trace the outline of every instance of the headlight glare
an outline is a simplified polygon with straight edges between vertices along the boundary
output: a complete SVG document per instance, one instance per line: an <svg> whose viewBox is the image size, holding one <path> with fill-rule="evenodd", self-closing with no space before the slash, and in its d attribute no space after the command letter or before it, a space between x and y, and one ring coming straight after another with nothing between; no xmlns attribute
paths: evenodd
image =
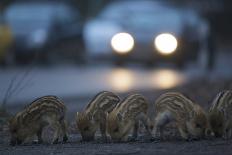
<svg viewBox="0 0 232 155"><path fill-rule="evenodd" d="M114 50L115 51L120 54L124 54L129 52L133 49L134 45L134 40L132 36L128 33L118 33L114 35L111 40L111 45Z"/></svg>
<svg viewBox="0 0 232 155"><path fill-rule="evenodd" d="M176 48L177 48L178 44L177 40L174 35L168 33L164 33L159 35L155 38L154 43L154 44L156 48L158 51L159 52L162 54L166 55L171 54L174 52L175 52Z"/></svg>

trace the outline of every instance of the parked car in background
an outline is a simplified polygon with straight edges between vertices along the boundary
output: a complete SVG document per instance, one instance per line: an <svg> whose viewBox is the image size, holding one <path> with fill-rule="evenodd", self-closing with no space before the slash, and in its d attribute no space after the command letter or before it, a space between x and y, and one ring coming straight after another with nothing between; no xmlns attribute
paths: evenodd
<svg viewBox="0 0 232 155"><path fill-rule="evenodd" d="M0 13L0 64L6 64L11 63L11 51L10 51L12 44L13 40L11 30L7 23L5 21L2 15Z"/></svg>
<svg viewBox="0 0 232 155"><path fill-rule="evenodd" d="M208 63L208 58L207 43L209 32L209 26L205 20L194 11L181 8L176 8L167 4L147 0L141 1L126 0L122 1L115 1L106 6L96 18L90 20L85 24L84 31L84 38L87 51L87 56L89 60L109 59L120 64L131 61L142 62L142 63L151 64L159 62L172 62L182 67L184 63L189 62L189 60L203 60L206 66Z"/></svg>
<svg viewBox="0 0 232 155"><path fill-rule="evenodd" d="M57 2L44 2L19 2L13 3L6 9L5 14L6 21L9 23L13 34L15 38L15 57L23 62L27 61L34 60L33 58L41 60L52 61L58 57L63 59L64 57L76 59L75 60L80 62L83 58L84 52L83 48L84 48L82 33L82 24L81 19L79 13L77 9L65 3Z"/></svg>

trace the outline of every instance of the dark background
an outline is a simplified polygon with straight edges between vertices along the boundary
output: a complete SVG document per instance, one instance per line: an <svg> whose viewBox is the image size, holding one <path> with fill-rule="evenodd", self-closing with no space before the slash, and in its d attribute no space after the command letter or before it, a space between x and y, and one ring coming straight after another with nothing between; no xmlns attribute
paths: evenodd
<svg viewBox="0 0 232 155"><path fill-rule="evenodd" d="M177 6L193 8L197 10L205 17L210 21L213 30L212 31L222 37L226 37L230 38L231 37L230 33L232 32L231 28L232 24L231 20L232 10L232 2L229 0L153 0L156 1L165 1L170 2ZM82 15L83 19L85 20L92 17L98 13L105 5L115 0L55 0L53 1L64 2L69 2L77 7ZM50 1L48 0L1 0L0 5L2 11L9 4L13 2L30 1L35 1L39 2L46 1Z"/></svg>

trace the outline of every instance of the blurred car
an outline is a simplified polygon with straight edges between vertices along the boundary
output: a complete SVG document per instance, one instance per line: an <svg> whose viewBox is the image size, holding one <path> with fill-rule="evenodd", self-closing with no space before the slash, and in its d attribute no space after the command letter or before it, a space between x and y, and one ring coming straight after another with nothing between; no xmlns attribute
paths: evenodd
<svg viewBox="0 0 232 155"><path fill-rule="evenodd" d="M82 33L82 24L81 19L79 13L76 8L64 3L54 2L17 2L12 4L5 10L5 16L7 21L10 25L13 34L15 38L15 52L16 58L25 60L26 59L31 59L31 56L37 56L43 60L52 59L57 55L68 56L73 57L77 60L82 59L84 50L83 52L82 48L84 47ZM63 53L58 52L62 47Z"/></svg>
<svg viewBox="0 0 232 155"><path fill-rule="evenodd" d="M197 60L203 58L205 63L203 64L207 64L208 55L203 52L207 52L207 40L209 31L209 27L206 21L202 18L194 11L181 8L176 8L167 4L147 0L141 1L125 0L123 1L118 1L111 3L103 9L103 11L95 18L90 20L85 24L84 31L84 38L87 51L87 56L90 60L109 59L121 64L129 61L144 62L150 64L163 61L172 62L180 66L189 60Z"/></svg>
<svg viewBox="0 0 232 155"><path fill-rule="evenodd" d="M10 59L9 60L10 53L11 51L9 50L11 47L13 40L11 30L7 23L5 21L2 15L0 15L0 63L3 64L9 63Z"/></svg>

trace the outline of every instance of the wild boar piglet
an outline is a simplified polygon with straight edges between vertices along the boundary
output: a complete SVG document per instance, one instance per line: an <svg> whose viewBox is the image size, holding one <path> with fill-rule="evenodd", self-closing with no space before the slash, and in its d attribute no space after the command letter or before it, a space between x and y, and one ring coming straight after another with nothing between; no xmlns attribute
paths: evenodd
<svg viewBox="0 0 232 155"><path fill-rule="evenodd" d="M115 107L112 112L108 114L107 119L107 131L114 142L125 141L127 141L131 130L133 130L132 137L134 140L137 136L139 126L139 122L143 123L146 129L149 136L151 136L149 120L147 116L148 104L147 100L141 95L139 94L134 94L128 96Z"/></svg>
<svg viewBox="0 0 232 155"><path fill-rule="evenodd" d="M155 103L155 117L154 124L153 137L163 139L163 132L165 125L171 122L175 122L182 138L187 140L192 139L192 138L197 139L201 138L205 136L205 134L211 134L208 121L207 116L205 112L199 105L194 103L188 98L182 94L177 92L170 92L163 94L159 97L158 98Z"/></svg>
<svg viewBox="0 0 232 155"><path fill-rule="evenodd" d="M218 94L214 99L209 111L209 120L210 124L215 136L218 137L222 137L226 139L227 139L231 138L232 132L232 95L232 91L228 90L218 93Z"/></svg>
<svg viewBox="0 0 232 155"><path fill-rule="evenodd" d="M107 139L106 130L106 117L107 113L111 112L120 100L118 96L111 92L105 91L98 93L94 98L93 98L82 112L77 112L76 119L77 128L78 128L81 134L83 142L84 141L89 141L94 140L95 134L98 129L100 129L101 134L104 141L108 140Z"/></svg>
<svg viewBox="0 0 232 155"><path fill-rule="evenodd" d="M9 125L11 137L10 143L13 145L22 143L27 139L31 138L32 136L37 135L38 139L38 143L42 143L43 142L42 135L43 128L49 125L53 128L54 128L54 132L53 143L58 143L59 137L61 134L65 143L68 139L67 132L67 128L65 118L66 108L62 101L55 96L45 96L35 100L24 109L23 111L19 112L10 120Z"/></svg>

